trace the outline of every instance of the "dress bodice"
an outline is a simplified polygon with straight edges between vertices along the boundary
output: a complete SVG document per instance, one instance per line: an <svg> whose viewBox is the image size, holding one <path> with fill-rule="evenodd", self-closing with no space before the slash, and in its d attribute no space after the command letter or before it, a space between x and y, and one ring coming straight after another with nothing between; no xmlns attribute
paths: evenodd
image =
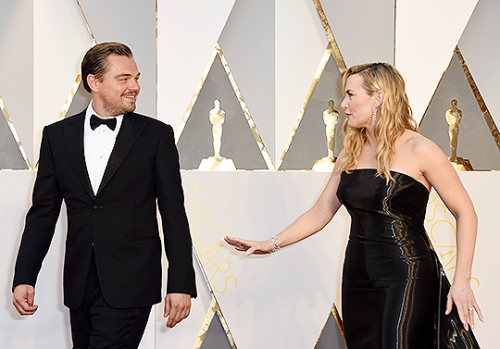
<svg viewBox="0 0 500 349"><path fill-rule="evenodd" d="M377 176L377 169L358 169L348 173L343 171L337 194L338 198L347 209L352 218L351 232L367 239L379 239L385 236L389 238L404 238L407 231L417 231L426 234L423 226L429 194L428 190L422 183L403 173L391 171L394 180L387 183L385 179Z"/></svg>

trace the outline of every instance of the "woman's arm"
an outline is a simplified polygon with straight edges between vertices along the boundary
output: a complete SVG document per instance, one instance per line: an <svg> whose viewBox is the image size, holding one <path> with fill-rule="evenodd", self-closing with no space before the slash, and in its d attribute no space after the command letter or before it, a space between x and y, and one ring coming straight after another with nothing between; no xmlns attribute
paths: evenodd
<svg viewBox="0 0 500 349"><path fill-rule="evenodd" d="M341 205L336 194L340 179L339 165L344 152L341 151L331 175L324 189L319 198L312 208L300 216L294 223L277 235L278 242L280 247L284 247L302 240L324 228L331 220ZM257 254L266 254L271 252L275 244L270 241L253 241L227 236L225 239L227 243L233 246L239 251L246 251L246 255Z"/></svg>
<svg viewBox="0 0 500 349"><path fill-rule="evenodd" d="M456 220L457 263L453 283L448 296L446 314L450 313L454 302L456 305L460 318L467 330L469 326L474 327L474 309L478 314L480 320L484 321L481 311L475 299L470 283L477 231L477 216L473 204L456 171L440 148L433 142L422 137L422 141L418 145L417 152L422 173L428 181L435 189Z"/></svg>

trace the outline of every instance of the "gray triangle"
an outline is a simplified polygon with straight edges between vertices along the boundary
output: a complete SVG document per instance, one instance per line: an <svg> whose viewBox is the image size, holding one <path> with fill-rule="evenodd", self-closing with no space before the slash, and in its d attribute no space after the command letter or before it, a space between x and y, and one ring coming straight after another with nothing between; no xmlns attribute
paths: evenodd
<svg viewBox="0 0 500 349"><path fill-rule="evenodd" d="M394 35L396 32L396 0L375 1L371 0L331 1L320 1L320 2L342 54L344 62L349 66L366 62L387 62L394 65L395 53L395 44ZM346 16L341 14L349 13L354 8L356 8L356 16ZM377 37L374 41L373 32L374 28L376 27Z"/></svg>
<svg viewBox="0 0 500 349"><path fill-rule="evenodd" d="M462 112L462 120L459 126L457 156L469 160L474 170L500 170L500 152L489 128L460 63L458 56L455 54L440 83L421 122L420 131L423 135L429 138L437 144L447 156L450 156L448 125L445 118L446 111L451 108L451 100L456 99L458 102L457 106Z"/></svg>
<svg viewBox="0 0 500 349"><path fill-rule="evenodd" d="M129 46L133 52L138 69L141 73L140 82L141 87L136 112L156 118L156 85L157 63L156 36L156 0L128 1L125 6L122 0L97 1L93 0L78 0L82 10L97 43L112 41L120 42ZM134 26L129 23L125 18L133 18Z"/></svg>
<svg viewBox="0 0 500 349"><path fill-rule="evenodd" d="M200 349L232 349L231 345L226 334L221 322L217 314L217 312L212 319L212 321L207 331Z"/></svg>
<svg viewBox="0 0 500 349"><path fill-rule="evenodd" d="M92 99L92 95L84 89L83 84L81 82L77 90L66 115L66 117L68 117L79 113L85 109L88 105Z"/></svg>
<svg viewBox="0 0 500 349"><path fill-rule="evenodd" d="M218 41L226 59L230 64L231 71L236 78L240 90L244 92L245 102L251 112L253 120L259 127L259 133L265 143L268 152L273 160L275 158L276 122L275 118L276 108L276 45L277 41L276 30L276 1L262 0L258 1L252 0L236 0Z"/></svg>
<svg viewBox="0 0 500 349"><path fill-rule="evenodd" d="M330 311L330 315L320 337L315 349L347 349L344 338L341 332L336 320Z"/></svg>
<svg viewBox="0 0 500 349"><path fill-rule="evenodd" d="M4 114L2 110L0 110L0 170L13 169L17 170L21 169L28 170L28 166L22 155L18 145L10 129Z"/></svg>
<svg viewBox="0 0 500 349"><path fill-rule="evenodd" d="M268 168L236 95L218 54L217 55L207 76L177 144L180 156L181 169L197 169L202 159L214 156L212 125L209 119L209 111L214 108L214 100L219 99L221 108L226 112L225 122L222 127L222 135L220 155L232 160L237 169L246 169L250 170L263 169L267 170Z"/></svg>
<svg viewBox="0 0 500 349"><path fill-rule="evenodd" d="M346 117L341 105L343 99L342 84L342 78L337 65L331 54L329 59L300 122L290 146L280 167L280 170L297 170L312 169L315 161L328 155L327 141L323 119L323 111L328 108L328 100L334 100L334 109L339 112L339 118L336 126L334 156L336 157L343 147L343 137L342 126Z"/></svg>

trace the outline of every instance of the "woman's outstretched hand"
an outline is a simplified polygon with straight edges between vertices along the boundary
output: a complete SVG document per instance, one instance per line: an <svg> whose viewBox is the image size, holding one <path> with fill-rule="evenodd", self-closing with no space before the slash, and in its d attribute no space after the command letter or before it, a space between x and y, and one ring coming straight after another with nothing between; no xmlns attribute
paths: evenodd
<svg viewBox="0 0 500 349"><path fill-rule="evenodd" d="M224 240L230 245L234 247L237 251L241 251L246 253L246 255L259 254L270 254L274 245L271 241L254 241L246 240L234 237L225 236Z"/></svg>

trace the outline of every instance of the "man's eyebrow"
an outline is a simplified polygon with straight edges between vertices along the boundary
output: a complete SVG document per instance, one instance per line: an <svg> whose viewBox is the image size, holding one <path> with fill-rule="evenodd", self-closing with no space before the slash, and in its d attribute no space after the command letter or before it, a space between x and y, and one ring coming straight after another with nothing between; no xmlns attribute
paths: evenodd
<svg viewBox="0 0 500 349"><path fill-rule="evenodd" d="M132 74L124 73L125 74L120 74L116 76L115 77L115 78L128 77L132 77ZM139 77L141 75L140 71L136 76L137 77Z"/></svg>

